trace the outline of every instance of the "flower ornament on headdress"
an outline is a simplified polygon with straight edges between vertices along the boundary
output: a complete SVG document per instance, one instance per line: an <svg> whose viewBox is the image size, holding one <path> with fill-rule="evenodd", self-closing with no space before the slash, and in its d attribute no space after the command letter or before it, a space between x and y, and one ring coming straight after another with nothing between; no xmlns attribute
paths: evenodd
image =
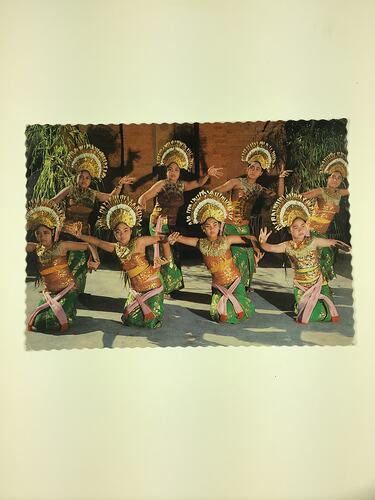
<svg viewBox="0 0 375 500"><path fill-rule="evenodd" d="M181 141L177 140L173 140L166 143L159 151L157 157L157 165L163 165L167 167L172 163L176 163L180 169L191 171L194 163L194 157L192 151Z"/></svg>
<svg viewBox="0 0 375 500"><path fill-rule="evenodd" d="M340 173L343 178L346 178L348 174L348 164L347 159L345 154L341 152L334 152L336 153L331 153L325 157L320 166L320 173L331 174L335 171Z"/></svg>
<svg viewBox="0 0 375 500"><path fill-rule="evenodd" d="M89 172L92 178L101 180L105 177L107 170L107 160L103 152L94 146L92 145L84 145L86 146L81 146L75 149L68 154L66 164L66 169L72 173L77 174L82 171L85 170Z"/></svg>
<svg viewBox="0 0 375 500"><path fill-rule="evenodd" d="M231 203L223 194L213 191L202 191L192 199L187 208L187 220L189 224L203 224L207 219L211 217L223 223L228 217L229 219L233 208Z"/></svg>
<svg viewBox="0 0 375 500"><path fill-rule="evenodd" d="M300 194L295 193L291 193L286 196L279 197L272 208L271 219L276 229L279 230L285 227L290 227L295 219L298 218L308 221L313 212L313 202L305 198Z"/></svg>
<svg viewBox="0 0 375 500"><path fill-rule="evenodd" d="M259 162L263 170L269 171L274 165L276 160L276 155L274 151L271 146L267 143L263 141L259 141L248 144L244 149L241 156L241 161L249 164L256 161Z"/></svg>
<svg viewBox="0 0 375 500"><path fill-rule="evenodd" d="M34 200L29 203L27 207L26 219L27 223L27 230L35 230L41 225L48 227L50 229L60 228L64 222L65 216L63 209L59 205L48 200Z"/></svg>
<svg viewBox="0 0 375 500"><path fill-rule="evenodd" d="M128 227L132 228L141 224L142 216L142 211L140 206L134 201L128 197L123 195L118 196L112 196L107 202L103 203L100 209L100 215L96 223L96 227L113 230L120 223L125 223Z"/></svg>

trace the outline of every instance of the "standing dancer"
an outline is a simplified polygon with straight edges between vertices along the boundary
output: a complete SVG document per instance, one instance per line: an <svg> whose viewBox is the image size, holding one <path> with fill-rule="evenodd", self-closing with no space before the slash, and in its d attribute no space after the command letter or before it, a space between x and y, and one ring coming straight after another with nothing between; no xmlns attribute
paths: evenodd
<svg viewBox="0 0 375 500"><path fill-rule="evenodd" d="M198 248L202 254L204 262L212 277L212 294L210 312L212 319L219 322L237 323L253 315L255 311L253 303L246 295L245 287L241 281L241 275L234 262L230 248L232 244L238 244L249 242L249 236L242 237L237 235L221 236L220 231L221 227L230 214L232 204L222 195L212 191L203 191L190 202L187 210L190 214L187 221L191 224L200 224L207 238L184 237L177 232L171 234L168 239L171 244L177 242Z"/></svg>
<svg viewBox="0 0 375 500"><path fill-rule="evenodd" d="M124 325L151 328L160 327L164 311L163 298L164 300L163 286L159 271L161 265L169 264L168 255L170 255L169 244L166 238L160 235L137 237L133 237L133 233L141 224L141 208L132 200L126 196L121 195L113 197L101 206L97 226L112 230L117 243L108 242L92 236L81 234L76 230L75 235L79 238L111 253L115 252L120 262L126 278L130 281L131 289L127 297L122 317ZM164 239L164 257L156 260L156 268L147 261L145 254L146 247L158 243Z"/></svg>
<svg viewBox="0 0 375 500"><path fill-rule="evenodd" d="M207 174L197 180L187 181L180 180L181 169L191 172L194 162L193 152L181 141L173 140L165 144L159 151L157 157L157 164L167 167L167 178L156 182L153 186L140 196L138 201L141 207L145 210L147 201L152 200L156 198L156 203L150 218L149 228L152 235L157 232L170 233L176 230L176 226L178 211L184 204L184 192L192 190L203 186L208 180L210 176L218 178L222 175L222 169L212 167L208 169ZM164 266L161 271L163 278L166 295L183 287L183 279L179 257L178 247L173 250L173 260L169 266Z"/></svg>
<svg viewBox="0 0 375 500"><path fill-rule="evenodd" d="M260 231L259 240L262 248L268 252L283 253L287 254L294 269L294 290L296 321L305 324L311 321L330 321L334 322L339 320L339 316L333 301L326 279L323 275L319 259L319 249L336 246L346 251L350 249L345 243L332 239L314 237L309 235L308 227L306 223L312 214L312 203L299 194L291 194L278 199L273 208L272 217L276 229L288 227L293 240L283 242L279 244L268 244L267 240L271 233L265 227Z"/></svg>
<svg viewBox="0 0 375 500"><path fill-rule="evenodd" d="M32 330L33 326L38 331L50 332L67 330L76 318L76 311L77 293L75 281L68 265L67 253L72 252L90 250L95 261L90 263L90 267L96 269L99 264L98 256L95 248L91 247L88 243L68 241L58 241L58 233L64 220L64 214L60 207L49 201L32 202L29 206L26 217L27 221L27 229L34 231L37 243L28 242L26 246L27 252L36 252L39 272L44 283L43 298L28 319L28 329Z"/></svg>
<svg viewBox="0 0 375 500"><path fill-rule="evenodd" d="M274 166L276 159L275 153L269 144L259 141L245 146L240 159L247 164L246 177L239 177L231 179L214 189L219 192L224 193L231 191L231 198L234 209L233 219L225 222L224 235L252 235L253 231L250 225L250 219L254 206L258 199L261 199L263 218L267 218L272 205L278 197L284 195L284 178L292 171L284 169L284 163L282 163L279 175L278 193L264 187L257 183L257 179L262 175L264 171L269 171ZM241 278L245 287L249 289L257 261L261 258L261 253L254 235L252 239L252 247L244 247L232 246L232 252L235 263L241 274Z"/></svg>
<svg viewBox="0 0 375 500"><path fill-rule="evenodd" d="M330 154L321 162L320 171L325 174L328 174L327 187L320 187L303 193L303 196L308 199L316 198L316 203L313 213L309 220L309 227L312 231L312 235L320 237L326 237L329 228L335 216L340 210L340 204L341 196L349 196L349 190L344 188L340 188L343 181L347 176L347 161L344 153L339 152ZM334 266L334 251L330 248L322 248L321 253L320 260L322 271L327 280L331 280L335 277Z"/></svg>
<svg viewBox="0 0 375 500"><path fill-rule="evenodd" d="M95 200L102 202L107 201L111 195L119 194L123 184L130 184L134 182L134 178L125 176L120 179L117 185L111 193L105 193L89 188L93 179L101 180L105 177L107 169L107 161L104 153L97 148L91 145L79 147L70 152L68 156L65 168L76 176L76 185L68 186L61 190L51 201L57 203L65 201L65 221L61 231L64 233L73 234L78 223L83 234L90 234L89 217L94 208ZM82 251L75 251L70 253L68 262L75 279L78 293L83 293L85 288L88 258L87 253ZM66 238L63 234L62 239Z"/></svg>

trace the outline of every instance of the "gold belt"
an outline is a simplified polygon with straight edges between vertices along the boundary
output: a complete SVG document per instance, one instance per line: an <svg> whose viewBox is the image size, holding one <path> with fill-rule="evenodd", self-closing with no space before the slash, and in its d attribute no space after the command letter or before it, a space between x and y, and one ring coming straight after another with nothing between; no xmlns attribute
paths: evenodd
<svg viewBox="0 0 375 500"><path fill-rule="evenodd" d="M224 271L227 266L231 266L232 259L227 259L223 261L214 266L211 267L210 270L211 273L215 273L219 271Z"/></svg>
<svg viewBox="0 0 375 500"><path fill-rule="evenodd" d="M66 264L59 264L55 266L51 267L45 269L40 271L40 274L43 275L48 275L66 268L68 267L68 266L67 262Z"/></svg>
<svg viewBox="0 0 375 500"><path fill-rule="evenodd" d="M130 279L138 275L147 269L148 269L149 265L148 262L147 264L143 264L135 267L131 269L126 271Z"/></svg>

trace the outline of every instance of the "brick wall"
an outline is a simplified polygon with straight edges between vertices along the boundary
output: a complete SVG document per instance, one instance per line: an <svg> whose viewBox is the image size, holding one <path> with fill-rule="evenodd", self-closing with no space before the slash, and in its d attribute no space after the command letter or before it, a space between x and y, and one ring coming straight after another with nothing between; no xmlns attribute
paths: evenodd
<svg viewBox="0 0 375 500"><path fill-rule="evenodd" d="M187 143L194 150L194 138L193 125L189 124L131 124L129 125L107 125L114 139L116 151L107 155L109 168L107 184L115 183L119 176L123 174L135 176L137 181L133 189L126 188L127 194L136 199L156 181L155 170L153 176L153 168L156 164L156 157L159 150L166 142L172 139L179 139ZM204 123L199 125L199 145L195 144L196 149L200 148L200 155L199 170L201 175L211 166L222 167L225 175L220 179L214 179L206 186L212 188L230 178L245 174L245 166L241 161L241 152L249 142L263 140L270 143L276 151L277 157L276 166L281 155L283 155L284 123L280 122ZM121 155L121 126L123 137L123 151ZM80 126L82 130L87 130L88 126ZM120 165L122 157L125 165Z"/></svg>

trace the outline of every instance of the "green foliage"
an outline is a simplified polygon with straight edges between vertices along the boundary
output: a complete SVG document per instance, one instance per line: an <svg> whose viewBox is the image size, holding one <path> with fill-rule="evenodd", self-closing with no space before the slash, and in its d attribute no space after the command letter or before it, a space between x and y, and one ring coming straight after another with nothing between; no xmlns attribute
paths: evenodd
<svg viewBox="0 0 375 500"><path fill-rule="evenodd" d="M341 120L301 121L289 121L285 123L287 158L286 169L293 169L293 174L288 178L286 184L289 191L303 192L313 188L325 185L326 181L325 176L319 173L319 169L321 162L329 153L341 151L347 153L346 128L346 119Z"/></svg>
<svg viewBox="0 0 375 500"><path fill-rule="evenodd" d="M28 176L40 170L39 176L34 188L32 199L41 199L45 198L49 199L56 195L63 188L72 183L73 179L72 175L63 168L68 154L73 149L88 142L86 134L81 132L78 128L70 125L31 125L26 128L26 142L27 174Z"/></svg>

